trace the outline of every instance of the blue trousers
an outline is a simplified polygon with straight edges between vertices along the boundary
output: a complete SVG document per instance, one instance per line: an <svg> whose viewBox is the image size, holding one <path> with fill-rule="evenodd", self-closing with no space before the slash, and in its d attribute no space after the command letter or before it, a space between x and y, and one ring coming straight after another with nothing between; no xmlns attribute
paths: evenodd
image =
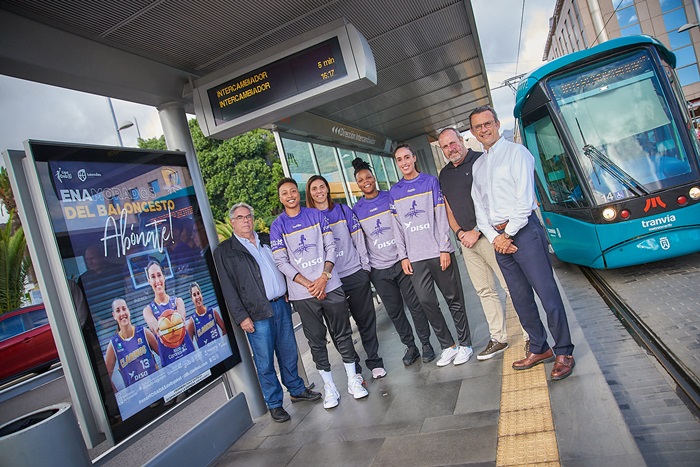
<svg viewBox="0 0 700 467"><path fill-rule="evenodd" d="M259 380L265 401L269 409L283 406L283 390L277 377L274 362L274 356L276 355L283 383L291 395L300 395L305 389L304 381L298 376L297 362L298 354L291 316L291 305L282 298L272 302L273 316L267 319L254 322L255 332L246 334L251 346Z"/></svg>
<svg viewBox="0 0 700 467"><path fill-rule="evenodd" d="M527 224L513 238L513 242L519 249L513 254L501 254L496 251L496 258L509 289L514 306L522 326L530 337L530 351L537 354L546 352L549 348L546 331L540 318L533 291L536 292L541 301L547 317L547 325L555 341L553 348L555 355L572 355L574 348L571 339L565 308L554 277L545 234L534 212L529 218Z"/></svg>

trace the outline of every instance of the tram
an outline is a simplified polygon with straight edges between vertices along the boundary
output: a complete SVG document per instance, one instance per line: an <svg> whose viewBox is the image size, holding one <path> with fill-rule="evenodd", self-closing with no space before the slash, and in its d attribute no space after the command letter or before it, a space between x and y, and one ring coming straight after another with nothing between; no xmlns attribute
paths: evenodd
<svg viewBox="0 0 700 467"><path fill-rule="evenodd" d="M542 215L550 243L557 257L563 261L599 269L625 267L688 254L700 251L700 207L699 144L681 87L675 72L676 57L658 41L648 36L634 36L611 40L593 48L563 56L538 68L520 82L516 97L515 114L523 141L535 158L535 182Z"/></svg>

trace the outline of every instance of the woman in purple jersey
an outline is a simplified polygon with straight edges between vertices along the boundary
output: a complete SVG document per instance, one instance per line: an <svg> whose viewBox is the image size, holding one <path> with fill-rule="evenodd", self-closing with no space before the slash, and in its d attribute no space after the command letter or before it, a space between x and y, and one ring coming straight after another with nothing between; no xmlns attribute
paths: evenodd
<svg viewBox="0 0 700 467"><path fill-rule="evenodd" d="M135 327L131 321L131 315L125 299L120 297L113 300L112 305L112 315L118 326L115 335L111 337L105 353L105 361L109 377L115 392L118 392L112 380L115 365L119 371L126 387L151 374L156 372L158 368L152 352L158 353L158 346L156 338L150 330L142 326Z"/></svg>
<svg viewBox="0 0 700 467"><path fill-rule="evenodd" d="M195 308L193 317L189 318L187 328L189 333L197 343L197 347L200 348L223 335L226 335L226 329L219 311L213 307L208 307L204 305L204 299L201 290L201 288L197 282L190 283L190 294L192 302Z"/></svg>
<svg viewBox="0 0 700 467"><path fill-rule="evenodd" d="M146 268L147 277L154 293L154 300L143 309L143 317L149 328L158 338L159 354L164 367L194 351L194 345L190 334L186 328L186 312L184 301L178 297L172 297L167 294L165 285L166 281L161 265L156 261L150 261ZM159 323L162 315L171 310L175 313L170 316L179 315L179 322L174 327L177 332L184 328L184 339L180 344L174 347L165 342L163 333L172 333L173 328L163 330L159 329Z"/></svg>
<svg viewBox="0 0 700 467"><path fill-rule="evenodd" d="M340 279L348 302L350 313L357 324L363 346L367 355L366 363L375 380L386 376L382 358L378 354L379 346L376 331L376 312L373 303L369 275L370 267L365 244L358 220L348 206L333 202L330 196L330 188L326 179L319 175L313 175L306 183L306 199L307 207L320 210L328 219L336 245L336 259L334 269ZM355 360L360 373L359 358L356 353Z"/></svg>
<svg viewBox="0 0 700 467"><path fill-rule="evenodd" d="M435 353L430 342L430 329L428 321L409 278L403 271L394 238L393 217L390 208L391 200L388 192L378 190L377 183L368 163L359 158L352 160L355 178L364 196L358 200L353 209L364 233L371 268L370 277L402 342L407 348L402 359L404 365L408 366L421 356L414 340L413 330L404 310L404 300L413 318L415 327L422 346L422 362L427 363L435 359Z"/></svg>
<svg viewBox="0 0 700 467"><path fill-rule="evenodd" d="M463 291L459 272L454 260L454 250L449 237L449 226L443 197L436 177L418 171L416 165L416 157L408 145L401 145L394 151L394 158L403 178L389 190L393 205L394 223L397 247L402 258L402 266L404 273L410 276L418 297L442 347L442 354L436 365L442 367L452 363L456 365L466 363L473 353ZM438 315L442 315L435 288L436 283L447 303L457 331L458 339L455 343L447 327L436 326Z"/></svg>

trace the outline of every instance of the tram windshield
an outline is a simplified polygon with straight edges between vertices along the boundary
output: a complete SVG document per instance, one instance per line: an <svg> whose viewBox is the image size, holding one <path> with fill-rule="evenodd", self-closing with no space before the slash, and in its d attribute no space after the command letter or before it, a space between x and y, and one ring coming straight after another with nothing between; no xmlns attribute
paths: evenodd
<svg viewBox="0 0 700 467"><path fill-rule="evenodd" d="M644 195L685 182L683 175L691 173L692 169L651 58L647 51L638 51L628 55L551 79L546 83L576 148L576 157L597 204L601 204Z"/></svg>

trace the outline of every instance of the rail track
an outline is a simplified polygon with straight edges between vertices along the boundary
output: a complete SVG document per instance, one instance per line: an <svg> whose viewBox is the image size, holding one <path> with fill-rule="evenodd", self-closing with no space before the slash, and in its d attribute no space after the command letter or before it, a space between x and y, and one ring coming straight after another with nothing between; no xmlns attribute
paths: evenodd
<svg viewBox="0 0 700 467"><path fill-rule="evenodd" d="M653 355L676 383L679 395L696 414L700 411L700 380L674 353L627 303L594 269L581 266L581 270L584 275L601 296L606 303L636 341L652 355Z"/></svg>

